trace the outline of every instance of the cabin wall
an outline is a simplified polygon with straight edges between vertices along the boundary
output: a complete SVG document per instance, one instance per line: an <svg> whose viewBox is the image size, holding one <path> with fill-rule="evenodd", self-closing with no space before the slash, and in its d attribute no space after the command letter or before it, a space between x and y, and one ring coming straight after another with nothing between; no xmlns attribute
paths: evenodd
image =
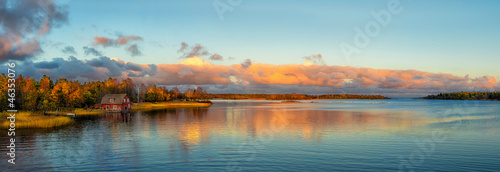
<svg viewBox="0 0 500 172"><path fill-rule="evenodd" d="M109 104L103 104L101 108L102 110L106 110L107 108L105 107L109 106L109 110L122 110L123 105ZM116 107L116 108L114 107L115 105Z"/></svg>
<svg viewBox="0 0 500 172"><path fill-rule="evenodd" d="M109 106L109 110L122 110L121 111L125 110L125 107L127 107L127 110L131 110L131 104L132 104L129 97L127 95L124 99L127 101L123 101L123 102L121 105L117 104L102 104L101 109L102 110L106 110L106 106ZM117 106L116 109L113 107L116 106Z"/></svg>

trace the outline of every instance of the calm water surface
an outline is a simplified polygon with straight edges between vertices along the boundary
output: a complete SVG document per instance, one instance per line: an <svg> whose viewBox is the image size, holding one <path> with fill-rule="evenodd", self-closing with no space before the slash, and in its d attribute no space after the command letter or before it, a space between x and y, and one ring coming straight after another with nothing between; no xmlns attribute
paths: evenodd
<svg viewBox="0 0 500 172"><path fill-rule="evenodd" d="M8 164L6 155L8 142L7 131L0 133L2 157L0 171L100 171L107 170L130 171L319 171L395 171L399 170L432 171L498 171L500 167L500 102L486 101L459 101L400 99L390 100L323 100L312 103L305 101L301 103L281 103L277 101L217 101L209 108L186 108L124 114L110 114L76 119L75 125L57 129L45 130L25 130L16 132L17 157L15 166Z"/></svg>

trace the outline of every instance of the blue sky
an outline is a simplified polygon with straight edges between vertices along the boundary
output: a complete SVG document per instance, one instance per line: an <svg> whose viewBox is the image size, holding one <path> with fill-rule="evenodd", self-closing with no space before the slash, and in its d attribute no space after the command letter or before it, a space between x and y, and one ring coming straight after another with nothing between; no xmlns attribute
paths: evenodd
<svg viewBox="0 0 500 172"><path fill-rule="evenodd" d="M314 1L212 0L158 1L153 0L97 1L55 0L55 2L30 0L20 1L0 1L0 21L0 63L17 62L19 75L37 78L47 75L54 79L61 78L83 81L102 80L112 77L120 79L130 78L138 82L169 86L180 85L186 87L205 86L210 93L290 93L295 92L311 94L330 93L384 94L416 96L439 92L500 90L500 32L500 1L473 1L451 0L446 1L376 0L318 0Z"/></svg>
<svg viewBox="0 0 500 172"><path fill-rule="evenodd" d="M83 57L81 47L90 45L95 35L111 37L117 32L127 35L137 35L145 38L139 46L144 55L140 57L132 57L120 48L108 48L103 51L105 55L141 64L158 63L176 63L182 60L177 52L182 41L191 45L200 44L210 52L218 53L226 58L234 56L234 60L213 63L218 64L231 64L240 62L248 58L255 62L278 64L303 63L302 57L321 53L326 65L336 65L390 69L412 69L461 75L481 76L486 75L498 76L500 72L500 47L500 19L499 1L462 1L458 0L440 1L401 1L401 5L404 9L402 13L393 15L390 25L381 29L380 34L372 39L371 43L348 61L338 48L341 42L353 43L354 27L362 28L369 22L374 20L369 11L386 10L388 1L264 1L244 1L223 14L224 20L220 20L211 0L164 1L140 0L137 1L102 1L91 3L87 1L59 1L69 6L69 24L53 30L47 37L50 41L59 42L75 47L82 59L92 57ZM40 55L39 60L66 56L55 49L48 46L44 54ZM230 5L225 0L217 1Z"/></svg>

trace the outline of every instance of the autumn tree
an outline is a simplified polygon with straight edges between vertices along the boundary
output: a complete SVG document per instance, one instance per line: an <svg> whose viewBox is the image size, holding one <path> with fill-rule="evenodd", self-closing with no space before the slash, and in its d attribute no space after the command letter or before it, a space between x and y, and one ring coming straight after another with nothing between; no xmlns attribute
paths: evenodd
<svg viewBox="0 0 500 172"><path fill-rule="evenodd" d="M176 86L170 90L169 93L171 95L172 99L177 100L175 99L180 99L180 92L177 86Z"/></svg>
<svg viewBox="0 0 500 172"><path fill-rule="evenodd" d="M87 90L85 92L84 90L83 96L83 100L86 108L87 107L93 107L98 101L97 97L92 92L88 90Z"/></svg>
<svg viewBox="0 0 500 172"><path fill-rule="evenodd" d="M6 103L8 98L7 91L8 93L8 78L3 72L0 77L0 84L1 82L0 89L1 93L0 94L0 102L3 102L1 103L0 104L0 111L4 111L8 109L8 103Z"/></svg>
<svg viewBox="0 0 500 172"><path fill-rule="evenodd" d="M56 104L52 101L51 100L51 90L54 85L51 79L45 75L40 79L39 86L39 87L37 91L39 96L39 109L44 110L54 109L56 106Z"/></svg>
<svg viewBox="0 0 500 172"><path fill-rule="evenodd" d="M115 78L113 78L109 77L109 79L104 81L105 89L105 94L118 94L120 92L118 80Z"/></svg>
<svg viewBox="0 0 500 172"><path fill-rule="evenodd" d="M161 90L163 93L162 92L163 98L164 101L169 101L171 100L171 96L170 93L166 87L161 87Z"/></svg>
<svg viewBox="0 0 500 172"><path fill-rule="evenodd" d="M28 110L33 111L37 109L38 103L38 97L39 99L38 93L36 87L38 84L33 78L28 78L23 81L24 82L22 86L20 89L23 94L22 93L22 98L23 102L20 103L20 107L25 110Z"/></svg>
<svg viewBox="0 0 500 172"><path fill-rule="evenodd" d="M199 100L200 99L204 100L208 99L207 94L207 93L202 87L198 87L194 90L194 94L193 96L194 98Z"/></svg>
<svg viewBox="0 0 500 172"><path fill-rule="evenodd" d="M69 91L68 100L67 104L68 104L70 108L76 107L80 108L83 107L84 100L83 93L84 95L84 91L83 89L80 85L78 81L73 81L75 82L70 82L68 83L70 88Z"/></svg>
<svg viewBox="0 0 500 172"><path fill-rule="evenodd" d="M122 81L119 85L119 87L120 93L124 93L128 95L128 96L132 102L136 101L136 97L137 97L136 93L137 93L135 89L135 85L132 79L128 78L123 80Z"/></svg>
<svg viewBox="0 0 500 172"><path fill-rule="evenodd" d="M15 106L18 107L19 107L23 108L21 106L25 100L24 99L26 94L24 92L25 88L24 90L23 88L26 84L24 77L20 74L15 80Z"/></svg>
<svg viewBox="0 0 500 172"><path fill-rule="evenodd" d="M63 78L60 78L56 83L51 92L51 100L55 103L57 107L66 107L64 108L82 107L84 100L83 95L83 91L78 81L72 82L67 80Z"/></svg>
<svg viewBox="0 0 500 172"><path fill-rule="evenodd" d="M191 100L193 98L195 90L194 92L194 89L190 88L187 88L184 93L184 95L187 100Z"/></svg>
<svg viewBox="0 0 500 172"><path fill-rule="evenodd" d="M146 99L144 99L148 102L157 102L164 101L165 99L163 88L159 87L156 87L156 85L152 85L154 86L150 87L146 94Z"/></svg>

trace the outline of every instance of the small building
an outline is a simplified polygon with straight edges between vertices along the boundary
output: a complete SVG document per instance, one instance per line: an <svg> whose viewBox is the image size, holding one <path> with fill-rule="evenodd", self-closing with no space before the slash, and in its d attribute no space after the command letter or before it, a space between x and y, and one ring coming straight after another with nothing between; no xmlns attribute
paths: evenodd
<svg viewBox="0 0 500 172"><path fill-rule="evenodd" d="M131 109L131 104L132 104L129 98L126 94L107 94L102 98L101 103L101 110L120 111L126 111Z"/></svg>

